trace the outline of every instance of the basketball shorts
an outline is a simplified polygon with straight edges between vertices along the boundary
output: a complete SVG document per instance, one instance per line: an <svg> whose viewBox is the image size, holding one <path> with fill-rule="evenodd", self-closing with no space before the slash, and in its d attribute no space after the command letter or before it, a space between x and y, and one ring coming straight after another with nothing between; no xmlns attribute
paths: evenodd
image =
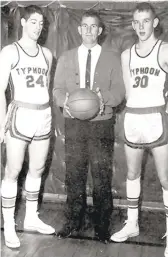
<svg viewBox="0 0 168 257"><path fill-rule="evenodd" d="M44 140L49 138L51 134L51 125L52 119L51 112L51 108L48 103L43 105L38 105L23 103L16 101L12 101L8 108L6 123L5 128L5 132L9 131L11 136L15 138L29 142L33 140Z"/></svg>
<svg viewBox="0 0 168 257"><path fill-rule="evenodd" d="M133 148L152 148L168 144L168 115L165 111L165 109L162 105L161 107L139 108L132 108L126 107L126 109L124 115L124 140L127 145Z"/></svg>

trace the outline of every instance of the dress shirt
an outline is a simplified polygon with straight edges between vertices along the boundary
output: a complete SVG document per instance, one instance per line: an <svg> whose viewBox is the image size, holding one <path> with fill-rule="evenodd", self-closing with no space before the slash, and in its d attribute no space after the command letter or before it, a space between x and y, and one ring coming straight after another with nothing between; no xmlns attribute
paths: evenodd
<svg viewBox="0 0 168 257"><path fill-rule="evenodd" d="M86 66L87 59L88 53L88 48L83 45L79 46L78 51L79 71L80 69L80 86L81 88L85 88L86 82L85 83ZM98 61L101 51L101 46L98 44L91 48L90 47L91 53L91 73L90 88L92 89L93 86L94 76L96 65Z"/></svg>

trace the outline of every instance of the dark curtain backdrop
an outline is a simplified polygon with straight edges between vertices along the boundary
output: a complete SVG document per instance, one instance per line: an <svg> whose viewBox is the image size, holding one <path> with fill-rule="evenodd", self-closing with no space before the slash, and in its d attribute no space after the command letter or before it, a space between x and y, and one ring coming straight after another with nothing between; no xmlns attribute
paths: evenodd
<svg viewBox="0 0 168 257"><path fill-rule="evenodd" d="M76 47L82 42L77 30L82 12L89 9L94 9L98 11L105 24L105 29L99 43L111 48L119 54L128 47L135 42L136 38L131 26L131 12L135 5L135 1L130 2L80 1L10 1L12 2L1 1L1 48L8 44L18 40L21 36L20 16L23 6L31 4L36 4L42 7L46 18L43 32L38 42L47 47L52 51L54 58L52 73L53 78L56 67L57 60L63 51ZM53 134L51 147L44 177L43 190L45 193L60 194L65 194L66 192L64 185L65 168L64 155L64 120L59 109L53 108ZM114 197L119 198L125 198L126 163L125 158L122 139L122 111L124 107L124 102L116 109L115 142L115 147L113 161L113 189ZM161 187L157 177L152 157L150 153L146 153L144 157L142 178L143 182L143 201L154 201L158 202L162 201ZM167 40L168 24L168 2L152 2L160 19L160 26L157 31L158 36ZM22 175L19 178L22 183L24 179L25 170L27 170L28 156L26 156ZM88 179L88 195L90 195L92 190L92 182L89 172ZM51 91L53 84L53 79L51 80ZM6 96L9 98L9 91Z"/></svg>

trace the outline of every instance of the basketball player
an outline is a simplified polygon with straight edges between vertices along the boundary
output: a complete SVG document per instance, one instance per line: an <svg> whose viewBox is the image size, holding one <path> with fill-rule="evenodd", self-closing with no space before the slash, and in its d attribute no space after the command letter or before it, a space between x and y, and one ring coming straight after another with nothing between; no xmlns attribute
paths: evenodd
<svg viewBox="0 0 168 257"><path fill-rule="evenodd" d="M23 14L21 18L22 32L22 37L19 41L7 46L3 48L0 54L0 116L1 136L5 131L5 137L7 156L7 160L4 177L2 181L1 191L2 199L2 210L4 221L4 231L5 243L8 247L15 248L20 247L20 242L15 229L15 222L14 217L15 205L17 194L17 179L23 164L26 149L28 146L29 154L29 168L25 182L26 198L26 213L24 221L24 230L36 231L45 234L53 234L55 229L41 221L38 217L37 209L38 203L38 198L41 182L41 177L44 170L46 159L48 154L51 128L51 109L49 103L49 95L48 91L49 81L49 77L52 61L52 54L48 49L40 46L37 42L43 27L43 14L40 8L36 6L29 6L24 8ZM6 115L6 104L5 93L9 81L13 99L10 104ZM4 139L2 135L1 141Z"/></svg>
<svg viewBox="0 0 168 257"><path fill-rule="evenodd" d="M165 87L166 74L168 71L168 44L157 39L155 35L155 29L158 25L159 21L152 6L148 3L140 3L135 9L133 13L133 18L132 25L139 39L130 49L125 50L122 54L122 64L124 79L126 90L127 100L124 121L125 143L125 150L128 168L128 171L126 185L128 205L127 218L126 224L123 229L111 236L111 240L118 242L122 242L131 237L139 235L138 214L138 203L140 195L141 167L144 150L146 148L151 149L162 188L163 192L163 198L166 214L167 230L168 232L168 128L168 120L165 103ZM164 255L168 257L168 244Z"/></svg>
<svg viewBox="0 0 168 257"><path fill-rule="evenodd" d="M94 224L95 234L99 241L107 242L110 236L109 231L109 227L112 208L111 179L112 181L112 155L114 138L113 131L114 124L113 115L113 107L117 106L123 99L125 94L124 85L121 72L120 59L112 50L105 49L98 44L98 38L102 32L102 23L98 14L93 11L89 11L83 14L78 31L82 38L82 44L78 47L68 51L63 54L58 61L56 70L54 88L53 93L56 105L63 108L63 114L65 118L65 146L66 176L65 180L67 196L67 202L65 213L65 223L62 228L57 234L59 238L69 237L74 231L78 231L83 228L83 222L86 209L86 186L88 170L88 165L90 164L93 183ZM68 95L75 90L81 88L87 87L89 81L89 88L98 94L100 101L100 112L92 121L73 119L67 104ZM88 54L91 54L91 72L89 78L85 76Z"/></svg>

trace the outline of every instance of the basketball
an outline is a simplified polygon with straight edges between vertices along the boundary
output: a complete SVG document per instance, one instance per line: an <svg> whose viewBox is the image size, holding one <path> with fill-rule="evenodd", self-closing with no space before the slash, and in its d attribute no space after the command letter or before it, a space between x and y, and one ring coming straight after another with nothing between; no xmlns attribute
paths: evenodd
<svg viewBox="0 0 168 257"><path fill-rule="evenodd" d="M100 103L99 98L96 93L95 93L89 89L83 88L73 91L69 96L69 98L67 104L69 106L69 110L72 116L75 118L82 120L88 120L93 118L98 114L100 107Z"/></svg>

